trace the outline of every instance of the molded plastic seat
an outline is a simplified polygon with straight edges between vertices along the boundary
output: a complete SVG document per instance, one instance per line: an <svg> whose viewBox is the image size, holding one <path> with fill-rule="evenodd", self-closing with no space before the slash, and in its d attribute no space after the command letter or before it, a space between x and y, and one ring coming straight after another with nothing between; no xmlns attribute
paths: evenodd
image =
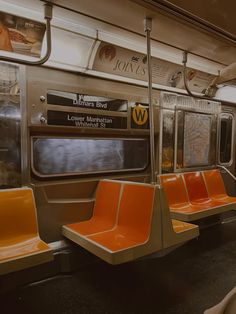
<svg viewBox="0 0 236 314"><path fill-rule="evenodd" d="M172 219L172 224L174 232L179 233L181 233L192 229L197 226L189 223L188 223Z"/></svg>
<svg viewBox="0 0 236 314"><path fill-rule="evenodd" d="M174 219L186 221L192 221L227 211L233 209L232 206L236 205L232 202L226 202L224 198L218 197L212 197L209 195L201 172L191 172L191 173L164 175L160 176L161 182L166 194L167 199L171 213L171 217ZM218 192L222 190L222 186L223 182L218 180L214 182L214 178L215 177L211 176L211 193L213 194L214 185L218 186L219 182L221 185Z"/></svg>
<svg viewBox="0 0 236 314"><path fill-rule="evenodd" d="M181 174L169 174L167 175L161 175L160 177L161 183L164 188L168 203L171 212L190 213L198 211L203 206L203 202L201 203L201 207L198 206L196 201L194 205L189 202L189 198L184 180ZM205 201L204 208L208 208L207 202L206 203Z"/></svg>
<svg viewBox="0 0 236 314"><path fill-rule="evenodd" d="M183 211L191 209L191 206L188 202L187 195L182 177L179 175L172 174L174 175L167 175L159 176L163 188L160 191L161 204L162 212L162 228L163 248L169 248L178 245L182 244L190 240L199 236L199 230L198 226L180 221L179 220L171 219L171 211L178 214L178 209ZM170 200L167 198L170 197Z"/></svg>
<svg viewBox="0 0 236 314"><path fill-rule="evenodd" d="M98 184L93 212L93 215L91 219L86 221L66 225L71 229L83 235L87 235L96 233L112 229L116 223L117 219L117 213L119 205L120 199L121 182L117 181L105 180L101 180Z"/></svg>
<svg viewBox="0 0 236 314"><path fill-rule="evenodd" d="M165 193L167 198L170 209L173 210L184 209L188 210L189 206L189 202L183 179L181 175L179 174L170 174L166 175L162 175L160 176L161 184L164 188Z"/></svg>
<svg viewBox="0 0 236 314"><path fill-rule="evenodd" d="M222 202L218 201L215 201L210 198L207 191L204 180L202 176L201 172L192 172L190 173L185 173L183 174L186 185L187 190L190 203L194 205L201 205L201 208L210 208L222 205ZM196 211L197 209L199 207L196 207Z"/></svg>
<svg viewBox="0 0 236 314"><path fill-rule="evenodd" d="M52 251L46 243L41 240L38 233L36 212L34 199L32 190L28 188L19 188L21 189L0 190L0 274L3 274L37 265L49 261L53 259Z"/></svg>
<svg viewBox="0 0 236 314"><path fill-rule="evenodd" d="M73 229L68 225L62 227L63 235L80 245L109 263L114 264L120 264L154 252L160 251L162 247L161 230L161 223L160 206L157 205L159 195L155 192L160 188L157 186L147 184L119 181L122 183L120 204L119 206L117 223L113 229L89 235L83 235Z"/></svg>
<svg viewBox="0 0 236 314"><path fill-rule="evenodd" d="M138 245L143 243L148 240L149 235L150 231L150 225L151 221L154 197L154 187L150 186L141 185L135 184L125 184L123 190L120 207L118 221L117 226L113 230L94 235L87 237L112 251L116 251Z"/></svg>
<svg viewBox="0 0 236 314"><path fill-rule="evenodd" d="M219 170L217 169L212 170L204 171L203 174L205 181L207 189L209 195L213 200L217 200L222 202L229 203L235 202L236 204L236 197L231 197L227 195L222 177Z"/></svg>

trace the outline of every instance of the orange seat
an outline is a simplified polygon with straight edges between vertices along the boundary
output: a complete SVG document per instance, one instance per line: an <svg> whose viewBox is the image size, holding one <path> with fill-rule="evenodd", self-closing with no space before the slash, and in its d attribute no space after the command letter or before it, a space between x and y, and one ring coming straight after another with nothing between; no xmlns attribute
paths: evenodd
<svg viewBox="0 0 236 314"><path fill-rule="evenodd" d="M172 220L172 224L174 232L179 233L185 232L186 231L191 230L196 227L195 225L180 221L173 219Z"/></svg>
<svg viewBox="0 0 236 314"><path fill-rule="evenodd" d="M118 217L117 222L112 229L90 234L83 234L71 228L71 225L64 225L62 228L62 234L66 237L107 262L113 264L118 264L130 261L135 259L152 253L156 253L167 248L174 247L192 239L199 235L199 230L198 226L176 221L171 221L169 209L166 203L166 198L162 188L158 185L154 185L132 182L118 181L121 185L120 194L120 201L118 205ZM179 177L182 182L184 181Z"/></svg>
<svg viewBox="0 0 236 314"><path fill-rule="evenodd" d="M214 200L211 199L208 194L203 177L202 176L201 172L193 172L189 173L184 173L183 176L185 181L188 194L189 200L192 205L196 205L192 208L194 210L212 208L212 207L221 206L222 202Z"/></svg>
<svg viewBox="0 0 236 314"><path fill-rule="evenodd" d="M182 213L188 214L192 209L192 207L189 202L187 193L183 179L181 174L168 174L166 175L160 175L159 177L161 185L164 191L162 205L162 228L163 248L167 248L185 243L185 242L197 237L199 234L199 230L198 226L180 221L179 220L171 219L171 215L173 212L176 216Z"/></svg>
<svg viewBox="0 0 236 314"><path fill-rule="evenodd" d="M67 225L70 229L83 235L87 235L101 232L103 231L112 229L116 223L117 219L117 212L119 205L120 197L121 183L118 181L103 180L99 182L96 193L96 197L93 211L93 215L91 219L86 221L71 224Z"/></svg>
<svg viewBox="0 0 236 314"><path fill-rule="evenodd" d="M151 220L153 207L154 197L154 192L155 190L153 186L144 185L140 184L133 184L125 183L124 186L121 200L118 221L117 226L112 230L104 232L99 234L88 236L89 239L105 247L111 251L117 251L125 249L139 245L147 241L149 237Z"/></svg>
<svg viewBox="0 0 236 314"><path fill-rule="evenodd" d="M212 170L204 171L203 174L206 184L209 196L214 200L217 200L222 202L229 203L236 202L236 197L231 197L227 195L222 177L218 169L216 169Z"/></svg>
<svg viewBox="0 0 236 314"><path fill-rule="evenodd" d="M0 274L4 274L13 271L22 269L49 261L53 258L52 251L47 244L42 241L39 237L37 223L35 204L32 190L28 188L21 188L19 189L1 190L0 193Z"/></svg>
<svg viewBox="0 0 236 314"><path fill-rule="evenodd" d="M153 185L141 183L122 181L118 181L121 185L120 194L120 200L118 206L118 213L116 223L112 229L90 234L84 235L72 229L69 224L62 227L62 234L66 237L107 262L114 265L130 261L135 259L162 250L161 217L161 206L160 187L157 185Z"/></svg>
<svg viewBox="0 0 236 314"><path fill-rule="evenodd" d="M199 172L195 172L180 174L175 174L161 175L160 180L165 192L172 218L185 221L192 221L231 210L234 205L235 199L230 197L225 194L223 183L221 177L214 172L206 172L204 179L202 173L198 171ZM209 182L209 195L205 182ZM215 185L217 185L217 189L215 189Z"/></svg>
<svg viewBox="0 0 236 314"><path fill-rule="evenodd" d="M166 195L170 209L174 211L180 209L184 210L188 210L190 205L189 202L188 197L184 183L183 179L181 175L182 174L169 174L167 175L162 175L160 176L161 184L163 187L166 194Z"/></svg>
<svg viewBox="0 0 236 314"><path fill-rule="evenodd" d="M200 208L194 206L190 204L189 200L184 181L181 174L169 174L167 175L161 175L160 177L161 183L165 191L169 207L172 212L189 213L194 212Z"/></svg>

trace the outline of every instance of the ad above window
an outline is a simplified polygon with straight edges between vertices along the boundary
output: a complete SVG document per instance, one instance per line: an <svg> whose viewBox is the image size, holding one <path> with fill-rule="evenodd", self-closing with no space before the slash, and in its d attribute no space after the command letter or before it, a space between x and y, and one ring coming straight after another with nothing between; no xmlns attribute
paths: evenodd
<svg viewBox="0 0 236 314"><path fill-rule="evenodd" d="M40 57L41 53L42 44L46 28L45 24L35 21L14 15L3 12L0 12L0 50L11 52L34 57Z"/></svg>

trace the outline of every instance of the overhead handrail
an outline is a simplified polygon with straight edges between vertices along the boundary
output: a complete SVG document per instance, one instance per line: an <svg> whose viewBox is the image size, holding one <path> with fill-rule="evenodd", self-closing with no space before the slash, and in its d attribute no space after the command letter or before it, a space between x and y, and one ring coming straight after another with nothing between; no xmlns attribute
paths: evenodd
<svg viewBox="0 0 236 314"><path fill-rule="evenodd" d="M4 61L16 63L26 65L33 65L38 66L43 64L49 59L51 52L51 22L50 24L52 17L52 4L48 3L45 3L44 6L44 18L46 21L46 34L47 50L45 56L41 59L36 61L32 61L24 60L17 58L5 56L0 56L0 61Z"/></svg>
<svg viewBox="0 0 236 314"><path fill-rule="evenodd" d="M226 171L226 173L228 173L236 182L236 178L225 166L219 165L216 166Z"/></svg>

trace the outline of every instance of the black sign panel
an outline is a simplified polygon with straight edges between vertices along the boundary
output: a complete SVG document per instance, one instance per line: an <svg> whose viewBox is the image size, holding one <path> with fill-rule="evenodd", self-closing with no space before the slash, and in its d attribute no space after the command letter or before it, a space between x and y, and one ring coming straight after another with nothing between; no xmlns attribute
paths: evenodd
<svg viewBox="0 0 236 314"><path fill-rule="evenodd" d="M47 104L66 106L70 106L88 109L105 110L109 111L122 112L127 112L128 104L127 100L115 99L104 97L81 94L58 91L49 90L47 94Z"/></svg>
<svg viewBox="0 0 236 314"><path fill-rule="evenodd" d="M48 110L47 115L47 121L48 125L56 125L71 126L85 128L83 127L90 128L105 128L126 129L127 127L127 118L125 117L116 117L100 115L81 113L77 113L67 112Z"/></svg>

